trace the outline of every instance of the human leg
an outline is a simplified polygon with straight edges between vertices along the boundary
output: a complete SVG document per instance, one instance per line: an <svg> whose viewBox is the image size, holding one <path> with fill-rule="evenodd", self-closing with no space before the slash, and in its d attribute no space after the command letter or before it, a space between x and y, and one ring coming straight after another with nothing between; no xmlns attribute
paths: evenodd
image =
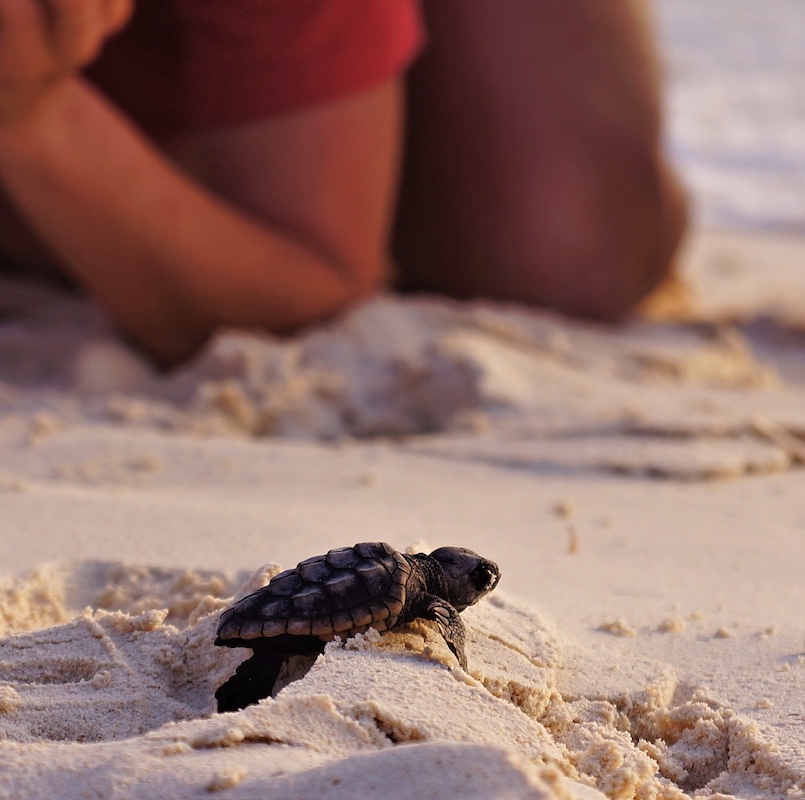
<svg viewBox="0 0 805 800"><path fill-rule="evenodd" d="M533 3L520 0L431 0L424 5L431 42L410 76L407 156L395 238L395 251L403 287L444 292L462 297L485 296L537 304L592 318L615 319L624 315L666 275L685 223L685 196L660 151L660 79L644 0L542 0Z"/></svg>

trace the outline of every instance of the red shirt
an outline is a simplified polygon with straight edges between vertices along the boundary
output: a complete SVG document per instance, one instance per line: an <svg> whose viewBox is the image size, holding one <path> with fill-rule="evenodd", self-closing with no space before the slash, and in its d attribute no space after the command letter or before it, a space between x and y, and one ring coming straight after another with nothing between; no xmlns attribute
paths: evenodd
<svg viewBox="0 0 805 800"><path fill-rule="evenodd" d="M138 0L133 18L122 32L108 41L101 55L87 71L87 76L154 138L163 138L180 133L235 124L290 112L339 99L378 86L402 72L416 55L423 37L418 0Z"/></svg>

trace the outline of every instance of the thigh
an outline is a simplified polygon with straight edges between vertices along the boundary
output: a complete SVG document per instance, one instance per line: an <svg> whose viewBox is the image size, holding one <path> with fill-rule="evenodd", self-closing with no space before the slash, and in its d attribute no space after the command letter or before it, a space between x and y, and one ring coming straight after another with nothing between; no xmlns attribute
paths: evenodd
<svg viewBox="0 0 805 800"><path fill-rule="evenodd" d="M662 276L681 227L681 196L659 153L660 121L659 76L646 4L637 0L497 0L432 0L425 5L430 44L410 76L407 155L396 237L396 253L407 283L413 287L448 291L459 296L490 295L541 303L576 313L611 316L607 308L599 308L604 292L623 295L621 305L633 303ZM618 251L624 240L633 252Z"/></svg>

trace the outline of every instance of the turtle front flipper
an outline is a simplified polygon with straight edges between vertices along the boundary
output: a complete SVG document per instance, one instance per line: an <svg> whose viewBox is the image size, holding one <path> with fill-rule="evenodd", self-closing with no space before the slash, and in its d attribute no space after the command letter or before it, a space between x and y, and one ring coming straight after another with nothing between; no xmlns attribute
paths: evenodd
<svg viewBox="0 0 805 800"><path fill-rule="evenodd" d="M423 602L424 608L417 616L436 622L443 637L449 649L453 652L462 668L467 672L468 666L465 651L465 626L457 610L445 600L434 595L426 595Z"/></svg>
<svg viewBox="0 0 805 800"><path fill-rule="evenodd" d="M255 703L271 695L275 683L287 654L273 647L256 647L252 657L241 663L232 677L219 687L215 694L219 713L237 711Z"/></svg>

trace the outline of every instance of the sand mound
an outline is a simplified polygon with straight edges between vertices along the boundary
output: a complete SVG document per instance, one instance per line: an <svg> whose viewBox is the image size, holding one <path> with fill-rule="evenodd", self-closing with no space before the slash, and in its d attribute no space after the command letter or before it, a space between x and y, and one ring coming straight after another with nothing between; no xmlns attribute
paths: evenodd
<svg viewBox="0 0 805 800"><path fill-rule="evenodd" d="M436 797L446 786L466 797L600 798L581 783L595 785L610 798L683 798L699 790L728 792L754 784L772 796L803 789L749 726L694 687L680 685L670 672L642 691L598 697L565 697L555 688L562 661L562 643L539 614L498 595L467 611L469 674L462 672L436 631L420 622L381 637L373 632L330 646L311 668L272 699L234 714L215 715L213 694L247 652L213 647L214 630L231 584L224 576L96 563L43 568L7 589L7 617L17 629L0 642L0 729L5 796L19 796L34 786L36 797L56 793L66 798L121 791L128 797L146 797L170 784L172 797L192 797L203 791L238 790L231 796L296 797L349 797L392 789L395 797ZM50 595L51 619L43 617L29 600L41 585L66 587ZM77 614L70 607L71 587L79 581L98 604ZM242 587L240 594L263 584L276 567L261 570ZM65 768L78 775L65 795L61 776Z"/></svg>
<svg viewBox="0 0 805 800"><path fill-rule="evenodd" d="M0 313L8 319L0 333L0 358L6 366L0 391L6 430L26 433L33 442L77 423L109 424L203 435L295 437L341 440L345 437L407 437L430 433L472 434L533 441L529 457L555 466L697 480L783 470L805 459L805 364L792 351L802 335L776 326L636 322L616 330L567 321L549 314L487 304L453 304L425 299L377 298L329 325L291 339L239 332L221 332L191 364L168 376L161 375L115 339L96 310L70 295L54 302L52 293L10 283ZM143 472L151 468L146 457L129 468ZM622 439L617 450L610 445L613 435ZM56 310L45 314L48 297ZM778 346L786 335L792 347Z"/></svg>
<svg viewBox="0 0 805 800"><path fill-rule="evenodd" d="M645 800L699 797L794 798L805 795L798 729L782 725L801 711L801 634L776 583L796 595L793 474L712 487L710 479L789 471L805 460L805 374L801 328L792 316L638 322L610 330L508 306L380 297L320 329L289 339L222 330L193 362L172 374L161 374L115 336L99 311L80 298L5 280L0 290L0 499L6 559L16 565L74 557L0 580L0 797L196 797L224 791L230 797L445 797ZM467 612L469 673L462 672L436 632L423 623L330 645L318 661L296 664L274 698L235 714L214 714L214 693L248 653L212 646L217 617L231 598L264 584L279 567L269 564L253 575L169 565L241 566L340 536L346 540L404 536L497 549L507 575L529 599L563 617L562 631L526 603L498 593ZM709 675L719 691L702 686Z"/></svg>

